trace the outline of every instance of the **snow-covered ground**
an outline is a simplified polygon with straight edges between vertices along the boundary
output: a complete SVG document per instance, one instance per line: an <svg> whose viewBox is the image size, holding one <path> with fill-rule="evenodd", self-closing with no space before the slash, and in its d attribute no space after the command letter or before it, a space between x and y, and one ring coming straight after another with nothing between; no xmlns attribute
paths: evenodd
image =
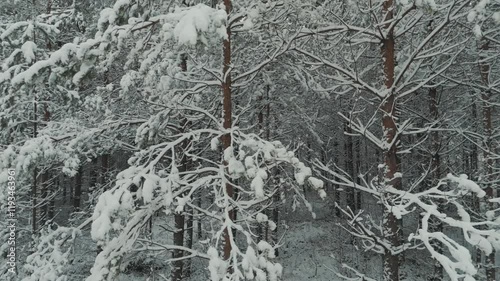
<svg viewBox="0 0 500 281"><path fill-rule="evenodd" d="M316 218L312 219L312 214L303 206L293 211L290 205L283 206L279 226L279 234L281 238L279 254L276 260L283 265L283 275L281 280L292 281L314 280L321 281L335 281L344 280L336 275L337 272L349 276L353 276L351 271L343 267L344 264L357 269L367 276L381 281L382 258L370 252L364 252L358 241L354 239L337 224L343 223L343 219L336 217L329 201L323 201L312 191L307 197L313 208ZM130 262L127 268L119 277L119 281L154 280L167 280L170 272L170 267L164 260L170 256L164 253L157 256L150 253L139 252L130 254L127 258ZM88 228L83 231L81 236L77 238L68 268L68 281L83 281L88 277L97 253L96 243L90 239L90 232ZM412 281L425 280L428 273L432 268L432 260L425 251L412 250L406 253L402 273L405 281ZM172 244L172 233L157 225L168 224L163 216L155 217L156 224L152 231L156 241L167 244ZM201 281L209 280L206 260L194 259L192 266L193 274L185 280ZM200 243L195 234L194 248L202 252L207 250L206 244ZM69 209L62 213L60 219L65 220L64 214L69 214ZM414 224L409 220L406 224Z"/></svg>

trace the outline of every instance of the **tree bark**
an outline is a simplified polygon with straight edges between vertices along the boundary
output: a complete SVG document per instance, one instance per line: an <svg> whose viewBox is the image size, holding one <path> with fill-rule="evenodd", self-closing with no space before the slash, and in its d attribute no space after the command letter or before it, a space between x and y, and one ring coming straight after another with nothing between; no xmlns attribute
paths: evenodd
<svg viewBox="0 0 500 281"><path fill-rule="evenodd" d="M431 145L430 149L431 155L431 168L430 166L431 175L429 183L430 186L434 186L439 183L441 176L441 162L440 151L441 141L440 136L438 131L431 131ZM429 89L429 111L431 118L434 122L438 121L439 115L438 99L439 100L437 89L433 87ZM433 275L430 279L430 281L439 281L443 279L443 270L441 265L438 261L434 261L434 270ZM443 225L441 221L434 218L431 222L431 230L434 232L443 232ZM433 241L432 245L438 253L443 254L442 243L437 241ZM440 207L441 203L439 199L438 204Z"/></svg>
<svg viewBox="0 0 500 281"><path fill-rule="evenodd" d="M186 231L187 235L186 240L186 247L190 249L192 249L193 245L194 234L193 223L194 210L190 207L187 207L187 212ZM189 278L191 274L191 268L192 264L191 259L187 259L186 262L185 268L185 272L184 276L185 278Z"/></svg>
<svg viewBox="0 0 500 281"><path fill-rule="evenodd" d="M80 211L81 203L82 188L83 170L83 166L84 165L80 164L75 180L75 185L73 201L73 207L75 212L76 212Z"/></svg>
<svg viewBox="0 0 500 281"><path fill-rule="evenodd" d="M48 171L44 171L40 178L41 182L41 189L40 220L40 225L43 227L46 223L48 220L48 204L49 206L48 197L49 179L49 175Z"/></svg>
<svg viewBox="0 0 500 281"><path fill-rule="evenodd" d="M360 185L361 184L361 180L359 176L360 175L361 163L361 142L359 138L357 138L355 144L356 149L356 153L355 174L354 175L355 179L353 179L356 183ZM362 192L358 190L355 190L356 194L355 193L356 201L356 209L361 211L362 207ZM364 156L367 157L367 155Z"/></svg>
<svg viewBox="0 0 500 281"><path fill-rule="evenodd" d="M178 259L173 261L172 275L172 281L177 281L182 280L183 264L184 264L182 259L184 251L177 249L173 249L172 259ZM184 215L181 213L175 214L174 219L175 226L174 239L174 245L179 246L184 246L184 222L185 224Z"/></svg>
<svg viewBox="0 0 500 281"><path fill-rule="evenodd" d="M200 211L197 212L198 217L197 222L197 236L198 240L202 240L203 238L202 219L202 218L204 214ZM202 198L201 191L197 200L197 205L199 209L201 209L202 203Z"/></svg>
<svg viewBox="0 0 500 281"><path fill-rule="evenodd" d="M49 190L49 184L50 174L48 170L47 168L41 176L41 203L42 201L41 208L40 221L41 225L43 225L48 221L52 219L49 216L49 208L50 202L48 202L47 197L52 194L50 194L48 188ZM46 122L50 121L50 117L51 115L47 104L44 105L44 110L43 121ZM50 2L49 0L48 9L50 9ZM55 199L51 199L51 201L53 200Z"/></svg>
<svg viewBox="0 0 500 281"><path fill-rule="evenodd" d="M56 197L55 195L58 190L57 190L60 185L59 181L59 177L55 177L54 182L51 186L53 186L49 189L50 191L51 198L50 200L48 210L48 217L51 223L54 218L55 214Z"/></svg>
<svg viewBox="0 0 500 281"><path fill-rule="evenodd" d="M107 184L109 168L110 168L109 158L109 154L104 154L102 155L101 156L101 177L100 179L101 187L103 187ZM106 187L105 190L107 189Z"/></svg>
<svg viewBox="0 0 500 281"><path fill-rule="evenodd" d="M31 193L32 207L32 233L34 236L37 232L37 208L36 210L37 202L37 184L38 170L36 166L35 167L33 173L33 181ZM37 101L35 96L35 98L33 108L33 117L34 121L33 126L33 138L37 138L37 124ZM33 0L34 4L36 3Z"/></svg>
<svg viewBox="0 0 500 281"><path fill-rule="evenodd" d="M478 178L479 167L478 164L478 149L476 144L472 143L471 148L470 161L469 159L470 166L468 170L472 175L471 179L477 182ZM472 202L473 210L477 213L475 214L480 214L480 199L475 196L472 198ZM476 103L474 99L472 101L472 120L477 120L477 115L478 115ZM479 249L477 249L475 257L476 264L480 264L482 259L482 251Z"/></svg>
<svg viewBox="0 0 500 281"><path fill-rule="evenodd" d="M94 199L94 194L96 190L96 186L98 179L98 157L93 157L90 166L90 176L89 189L90 205L93 206L95 198Z"/></svg>
<svg viewBox="0 0 500 281"><path fill-rule="evenodd" d="M174 215L175 231L173 237L174 245L182 247L184 246L185 222L185 217L184 212L179 212ZM172 271L171 276L172 281L177 281L182 280L183 274L184 262L182 258L184 255L184 250L175 249L173 251L172 258L174 259ZM185 154L189 141L185 140L182 144L181 154L178 156L181 158L181 162L179 172L184 172L188 170L188 160ZM180 67L183 72L187 72L187 55L182 53L181 58ZM187 121L183 121L181 125L181 131L185 133L185 128L187 124Z"/></svg>
<svg viewBox="0 0 500 281"><path fill-rule="evenodd" d="M230 69L231 65L231 28L229 25L226 27L227 37L223 42L223 69L222 74L223 110L223 129L229 129L232 127L232 90L231 86L232 82ZM223 258L227 261L230 257L232 249L230 234L231 228L226 227L224 231L224 237ZM231 146L231 135L228 133L222 136L222 142L224 150ZM226 196L233 198L234 196L234 190L232 184L227 180L225 187ZM228 219L234 221L236 214L236 210L230 206L225 207L230 209L228 213ZM232 8L231 0L223 0L227 14L230 15ZM227 165L226 160L223 165Z"/></svg>
<svg viewBox="0 0 500 281"><path fill-rule="evenodd" d="M483 128L485 140L485 148L483 152L484 161L483 178L485 185L486 198L490 199L496 197L496 191L493 187L493 167L494 163L491 152L494 148L492 138L493 133L492 120L492 113L491 94L490 90L485 90L482 92L481 99L483 104L482 108L483 114ZM495 250L493 249L492 253L486 256L485 264L486 272L486 281L495 281L496 272L495 263ZM482 80L485 86L489 87L490 65L484 62L483 60L486 56L485 54L481 54L480 72ZM486 52L489 48L489 42L484 42L481 46L481 51ZM494 203L488 202L488 209L494 209Z"/></svg>
<svg viewBox="0 0 500 281"><path fill-rule="evenodd" d="M393 13L395 6L393 0L385 0L383 3L383 22L387 22L384 27L385 31L385 37L382 41L382 50L384 81L387 91L381 106L382 112L382 126L386 147L383 152L384 162L383 178L382 183L384 189L391 187L397 189L401 189L401 179L399 173L400 166L397 154L399 137L397 133L397 127L396 122L397 118L396 109L397 105L394 85L395 63L395 47L394 30L390 27L390 23L393 18ZM383 229L385 239L389 242L392 248L400 246L400 228L398 220L391 211L385 208L384 212ZM384 255L384 280L389 281L399 281L399 270L400 266L398 256L387 249ZM391 198L386 198L387 204L392 204ZM390 196L386 192L385 197Z"/></svg>
<svg viewBox="0 0 500 281"><path fill-rule="evenodd" d="M352 130L347 120L344 124L344 144L345 156L344 163L346 172L351 178L354 183L356 182L356 179L354 171L353 147L353 142L351 134L352 134ZM356 211L357 207L356 200L356 193L353 186L352 188L348 188L346 193L347 197L347 205L352 211Z"/></svg>
<svg viewBox="0 0 500 281"><path fill-rule="evenodd" d="M257 121L258 135L263 138L264 132L264 101L263 96L261 93L257 98L257 108L258 106ZM265 232L267 231L266 227L265 222L257 222L257 238L259 241L262 240L267 240L266 237Z"/></svg>

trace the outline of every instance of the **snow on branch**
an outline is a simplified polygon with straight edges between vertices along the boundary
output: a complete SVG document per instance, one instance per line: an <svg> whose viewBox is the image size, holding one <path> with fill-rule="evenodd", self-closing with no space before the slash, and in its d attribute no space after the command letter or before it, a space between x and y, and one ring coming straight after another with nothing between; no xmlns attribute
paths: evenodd
<svg viewBox="0 0 500 281"><path fill-rule="evenodd" d="M282 271L281 265L268 260L274 258L274 246L264 242L254 242L250 222L256 221L268 223L272 227L276 225L262 214L253 212L256 206L266 203L277 190L269 186L272 170L283 165L294 169L295 191L300 193L298 186L308 183L322 197L326 196L323 183L320 179L312 177L312 171L300 161L278 141L266 141L253 134L248 134L235 127L228 131L221 128L220 130L204 129L192 129L186 132L179 132L161 143L150 146L136 153L129 161L130 167L118 175L115 187L103 193L100 197L93 214L92 237L104 249L97 258L88 281L101 281L119 274L119 264L126 254L134 249L140 230L150 216L161 209L167 214L182 213L187 205L211 217L217 231L213 231L212 244L207 254L210 258L209 269L213 280L220 280L231 275L239 274L259 280L277 280ZM201 153L199 147L210 143L213 149L218 149L218 141L211 141L227 133L231 133L232 145L223 151L223 161L212 160ZM215 249L219 247L225 229L231 229L243 234L246 239L246 252L241 251L241 242L236 240L232 231L228 231L232 248L231 257L227 260L222 260ZM207 209L198 207L192 201L192 196L202 188L214 194L214 203ZM182 160L180 154L205 164L180 170ZM239 190L239 198L229 197L225 188L227 181ZM239 210L238 221L233 221L229 215L229 210ZM230 267L234 269L233 274L226 270ZM165 245L164 249L172 249L172 246Z"/></svg>
<svg viewBox="0 0 500 281"><path fill-rule="evenodd" d="M67 280L66 272L70 254L72 253L73 243L77 236L82 234L78 228L59 227L55 230L47 229L42 234L38 243L36 250L33 254L29 255L24 266L26 270L30 273L27 277L23 278L22 281L37 281L41 280L52 281L62 281ZM70 239L68 246L64 247L64 243Z"/></svg>
<svg viewBox="0 0 500 281"><path fill-rule="evenodd" d="M494 214L490 211L488 220L479 222L473 222L461 200L464 196L474 196L480 198L486 197L485 191L481 189L479 185L472 181L465 175L456 176L449 174L436 185L419 192L415 192L403 190L398 190L390 186L381 186L377 183L369 184L356 184L337 168L333 170L321 163L316 162L314 166L334 177L333 180L327 177L324 178L332 183L366 192L374 197L384 205L385 212L392 212L398 219L417 210L421 211L421 226L415 234L410 234L407 240L419 242L416 247L425 246L433 258L437 260L443 267L452 281L465 280L473 280L478 271L472 260L471 254L468 249L451 238L445 233L429 229L430 220L441 222L445 227L458 229L463 233L466 243L479 249L487 255L494 249L500 250L500 233L496 230L500 225L494 218ZM361 239L365 249L381 253L388 251L396 254L405 248L412 247L408 242L394 249L381 235L372 231L373 226L362 212L356 214L349 210L345 210L336 205L348 219L348 227L342 226L348 232ZM454 209L457 216L450 215L444 212L438 205L442 206L447 205ZM442 253L435 248L435 243L430 241L439 241L443 246L446 252ZM500 201L496 199L490 199L490 203ZM392 202L387 202L386 198L392 198ZM426 181L418 180L421 185Z"/></svg>

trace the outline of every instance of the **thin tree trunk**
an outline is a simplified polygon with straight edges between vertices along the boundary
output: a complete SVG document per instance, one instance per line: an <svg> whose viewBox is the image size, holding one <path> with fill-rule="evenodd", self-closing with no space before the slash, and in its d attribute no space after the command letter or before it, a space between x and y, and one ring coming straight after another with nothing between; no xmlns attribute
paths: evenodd
<svg viewBox="0 0 500 281"><path fill-rule="evenodd" d="M81 163L78 169L78 173L76 175L75 181L75 185L73 201L73 208L75 212L76 212L80 211L81 203L82 188L83 172L83 166Z"/></svg>
<svg viewBox="0 0 500 281"><path fill-rule="evenodd" d="M50 174L48 170L45 170L41 177L41 185L42 189L41 196L42 200L41 211L41 222L40 220L41 225L43 225L49 220L51 220L48 213L49 205L50 204L47 199L47 197L52 194L49 194L49 193L48 187L49 189L49 184ZM50 117L51 115L47 104L44 105L44 110L43 121L46 122L50 121ZM49 11L50 13L50 10L51 4L49 0L48 7Z"/></svg>
<svg viewBox="0 0 500 281"><path fill-rule="evenodd" d="M182 247L184 246L185 220L184 212L179 212L174 215L175 231L173 237L174 245ZM183 272L184 262L182 258L184 255L184 250L174 249L172 257L174 259L172 273L171 272L172 281L177 281L182 280L183 276ZM188 160L185 154L185 149L187 149L188 141L183 141L182 146L184 147L181 151L182 155L180 155L181 159L181 163L180 167L179 172L184 172L188 170ZM185 72L187 71L187 55L182 53L180 66L182 71ZM183 122L181 131L185 132L184 131L188 121Z"/></svg>
<svg viewBox="0 0 500 281"><path fill-rule="evenodd" d="M62 179L60 181L63 191L63 205L66 204L67 194L67 186L64 180L64 175L61 175Z"/></svg>
<svg viewBox="0 0 500 281"><path fill-rule="evenodd" d="M110 166L109 160L109 154L105 154L101 155L101 187L103 187L107 184L108 178L108 174ZM104 188L105 191L108 188Z"/></svg>
<svg viewBox="0 0 500 281"><path fill-rule="evenodd" d="M108 179L109 165L109 154L104 154L100 156L101 160L100 169L100 186L103 190L102 189L103 193L107 188L105 187L107 183ZM97 254L99 254L102 250L102 248L99 244L97 247ZM106 78L110 77L106 75ZM69 193L72 194L72 192Z"/></svg>
<svg viewBox="0 0 500 281"><path fill-rule="evenodd" d="M59 177L55 177L54 182L51 186L52 186L50 189L50 196L51 198L49 204L48 213L48 217L52 224L52 222L53 218L54 220L55 212L56 197L55 195L57 191L58 193L58 188L60 185L59 181Z"/></svg>
<svg viewBox="0 0 500 281"><path fill-rule="evenodd" d="M485 184L485 191L488 199L494 198L496 194L496 190L493 189L492 180L493 182L493 167L494 163L491 152L494 148L492 138L493 133L492 120L491 92L487 90L482 92L482 96L481 97L483 105L482 109L483 111L483 127L485 139L485 148L483 151L484 162L483 177ZM486 256L485 264L486 272L486 281L495 281L496 270L495 265L495 250L493 249L491 253ZM490 65L481 61L480 66L481 77L485 86L489 87ZM489 48L489 42L484 42L481 47L481 51L487 51ZM488 209L494 209L494 203L488 202ZM481 59L482 59L487 56L482 54Z"/></svg>
<svg viewBox="0 0 500 281"><path fill-rule="evenodd" d="M38 170L36 166L35 167L33 173L33 181L31 193L32 205L32 233L34 236L37 232L37 208L36 210L37 202L37 184ZM35 96L34 105L34 113L33 134L33 138L37 138L37 124L37 101ZM35 1L32 2L35 4Z"/></svg>
<svg viewBox="0 0 500 281"><path fill-rule="evenodd" d="M198 211L197 214L198 214L197 225L197 236L198 240L202 240L203 238L202 222L202 218L204 214L200 211ZM202 203L202 198L201 191L197 200L197 205L199 209L201 209Z"/></svg>
<svg viewBox="0 0 500 281"><path fill-rule="evenodd" d="M276 180L277 187L276 188L278 189L273 196L272 201L273 199L272 220L276 226L272 231L271 236L272 241L274 245L277 245L279 241L278 240L278 230L280 215L279 217L280 209L279 211L280 205L280 201L281 183L279 182L279 169L276 173L276 177L278 180ZM276 247L275 250L275 256L277 257L279 254L278 247Z"/></svg>
<svg viewBox="0 0 500 281"><path fill-rule="evenodd" d="M186 245L185 245L187 248L192 249L193 245L193 241L194 237L193 236L194 232L193 225L193 219L194 213L193 208L190 207L186 207L187 209L186 215L187 213L186 232L187 236L186 239ZM188 279L191 275L191 268L192 264L191 259L187 259L186 262L185 268L185 272L184 277Z"/></svg>
<svg viewBox="0 0 500 281"><path fill-rule="evenodd" d="M175 226L174 239L174 245L179 246L184 246L184 222L185 224L184 215L181 213L175 214L174 219ZM173 252L172 258L178 260L174 260L173 264L172 273L172 281L182 280L183 264L184 264L182 259L183 255L183 251L176 248Z"/></svg>
<svg viewBox="0 0 500 281"><path fill-rule="evenodd" d="M90 178L89 187L90 205L93 206L94 204L94 199L95 201L94 195L98 178L98 166L97 168L98 163L98 159L97 157L93 157L90 166Z"/></svg>
<svg viewBox="0 0 500 281"><path fill-rule="evenodd" d="M473 142L471 145L470 163L469 172L470 170L472 175L471 179L477 182L478 178L479 167L478 164L478 148ZM473 205L473 209L478 215L481 212L480 207L480 199L473 195L472 201ZM477 120L477 108L474 98L472 101L472 120ZM479 249L477 249L475 257L476 264L481 264L482 256L482 251Z"/></svg>
<svg viewBox="0 0 500 281"><path fill-rule="evenodd" d="M438 130L431 132L431 168L430 167L431 173L430 187L438 184L441 177L441 170L440 149L441 141ZM429 108L430 114L432 121L436 122L439 119L438 96L437 88L433 87L429 89ZM434 260L434 271L433 275L430 279L430 281L439 281L443 279L443 271L442 267L440 263ZM434 232L443 232L443 225L441 221L436 219L431 222L431 230ZM438 253L443 254L442 243L437 241L433 241L432 245Z"/></svg>
<svg viewBox="0 0 500 281"><path fill-rule="evenodd" d="M226 29L227 37L223 42L223 69L222 73L223 77L222 81L223 101L223 128L228 129L232 128L232 91L231 86L232 82L230 69L231 65L231 29L228 25ZM232 249L231 240L232 232L231 228L226 227L224 231L224 242L223 257L226 261L230 258ZM224 150L231 146L231 136L229 133L222 136L222 142ZM232 184L228 181L225 187L226 196L233 198L234 196L234 192ZM231 14L232 6L231 0L223 0L227 15ZM226 206L226 208L230 208L228 216L228 219L234 221L236 214L236 210L230 206ZM227 163L223 164L227 166Z"/></svg>
<svg viewBox="0 0 500 281"><path fill-rule="evenodd" d="M351 176L353 182L355 183L356 180L354 175L353 150L352 130L350 126L347 121L344 124L344 143L345 157L344 162L345 166L345 170L348 175ZM347 189L346 196L347 194L347 205L352 211L356 211L356 200L354 187L352 187Z"/></svg>
<svg viewBox="0 0 500 281"><path fill-rule="evenodd" d="M357 138L355 148L356 146L356 154L355 175L355 182L360 185L361 184L361 180L359 176L360 175L361 163L361 142L359 138ZM358 190L356 190L356 206L358 210L362 210L362 192Z"/></svg>
<svg viewBox="0 0 500 281"><path fill-rule="evenodd" d="M33 174L33 183L31 192L32 204L32 233L34 236L37 232L37 208L36 210L37 202L37 178L38 170L35 166Z"/></svg>
<svg viewBox="0 0 500 281"><path fill-rule="evenodd" d="M384 81L387 91L387 93L382 103L382 127L387 148L383 152L384 160L383 183L384 187L392 187L396 189L401 189L401 179L399 173L399 160L397 156L398 146L398 140L396 120L396 95L394 87L395 61L395 47L394 32L390 25L390 23L393 18L394 4L393 0L385 0L383 3L383 22L387 22L384 27L386 34L382 42L382 50L381 50L383 61ZM384 209L383 231L385 239L389 241L391 247L398 247L400 244L400 228L398 220L390 210ZM400 267L398 255L394 254L390 251L384 252L384 280L389 281L399 281L399 269ZM390 194L386 193L387 197ZM391 201L387 200L388 204Z"/></svg>
<svg viewBox="0 0 500 281"><path fill-rule="evenodd" d="M69 195L70 199L69 197L70 201L69 199L70 206L73 202L74 194L73 190L74 192L74 186L71 182L69 185L70 186Z"/></svg>
<svg viewBox="0 0 500 281"><path fill-rule="evenodd" d="M263 138L264 132L264 105L263 96L261 93L257 98L257 104L258 110L257 117L258 127L257 125L258 131L258 135ZM266 232L265 226L265 222L257 222L257 233L258 241L264 240L268 240L266 238L265 232Z"/></svg>
<svg viewBox="0 0 500 281"><path fill-rule="evenodd" d="M265 140L271 141L271 111L270 90L270 85L266 85L266 100L265 107L264 107L266 111L265 130ZM265 222L263 226L264 230L264 240L267 241L271 241L272 239L270 231L268 222ZM272 214L272 210L268 209L267 208L266 212L267 218L271 218ZM310 150L310 141L308 144L309 152ZM276 171L271 171L272 174ZM274 205L276 204L275 202Z"/></svg>
<svg viewBox="0 0 500 281"><path fill-rule="evenodd" d="M44 171L40 178L41 182L41 191L40 222L40 226L42 226L43 227L48 220L48 204L49 206L48 197L49 179L49 175L48 171Z"/></svg>
<svg viewBox="0 0 500 281"><path fill-rule="evenodd" d="M192 207L186 206L186 213L185 217L187 217L186 226L185 230L187 235L186 240L186 248L192 249L193 245L194 233L193 223L194 215L194 211ZM191 258L186 260L184 278L190 277L192 268L192 262ZM192 159L187 157L185 152L183 156L184 158L185 166L186 166L185 170L191 169L194 165ZM191 125L190 121L186 121L184 127L185 132ZM190 143L189 141L185 141L185 150L189 148Z"/></svg>

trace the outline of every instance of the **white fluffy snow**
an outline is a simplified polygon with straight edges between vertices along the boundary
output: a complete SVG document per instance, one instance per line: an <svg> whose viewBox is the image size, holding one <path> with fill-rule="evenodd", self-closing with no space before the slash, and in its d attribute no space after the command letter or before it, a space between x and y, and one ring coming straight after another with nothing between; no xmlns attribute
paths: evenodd
<svg viewBox="0 0 500 281"><path fill-rule="evenodd" d="M227 16L224 10L214 9L202 3L184 10L179 8L167 17L170 19L168 24L164 26L163 31L169 31L173 23L173 36L179 44L185 44L194 45L199 41L206 43L207 39L206 37L208 33L216 36L222 39L226 39L227 35L225 27L225 23Z"/></svg>
<svg viewBox="0 0 500 281"><path fill-rule="evenodd" d="M474 193L480 198L484 197L486 194L484 190L482 190L480 186L474 182L468 179L468 175L462 174L458 177L455 176L451 174L447 174L447 179L458 184L458 188L464 190L469 191Z"/></svg>
<svg viewBox="0 0 500 281"><path fill-rule="evenodd" d="M21 50L27 63L30 64L35 60L35 53L37 49L37 47L35 43L31 41L27 41L22 45Z"/></svg>

